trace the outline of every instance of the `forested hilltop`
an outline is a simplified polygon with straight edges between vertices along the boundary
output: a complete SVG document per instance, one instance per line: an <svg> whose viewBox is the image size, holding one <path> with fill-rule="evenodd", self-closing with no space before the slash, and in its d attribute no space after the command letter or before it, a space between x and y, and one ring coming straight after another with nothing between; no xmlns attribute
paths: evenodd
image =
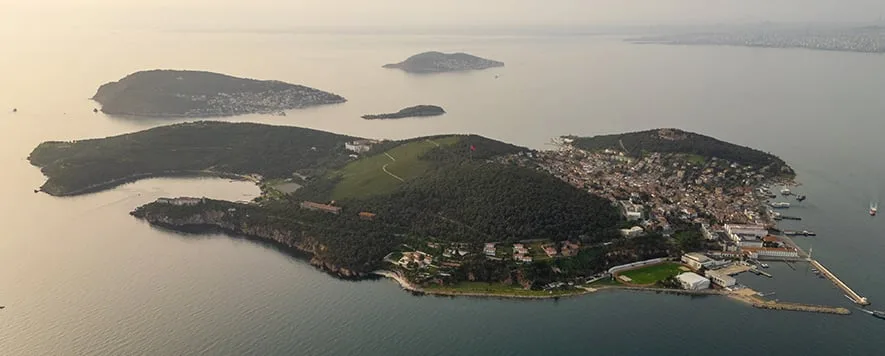
<svg viewBox="0 0 885 356"><path fill-rule="evenodd" d="M197 122L164 126L134 133L99 139L91 139L68 142L44 142L34 149L28 158L33 165L38 166L48 179L41 189L50 195L73 195L112 187L135 179L154 176L205 173L216 174L260 175L265 178L288 178L297 170L311 171L345 163L349 157L343 144L355 138L322 131L295 127L280 127L248 123Z"/></svg>
<svg viewBox="0 0 885 356"><path fill-rule="evenodd" d="M498 162L497 157L532 154L531 150L475 135L445 135L397 141L373 141L302 128L208 122L167 126L110 138L72 142L52 142L41 144L29 157L49 178L43 189L55 194L71 194L88 191L90 187L145 174L165 176L168 172L199 171L245 175L260 174L263 194L255 203L246 204L203 199L163 200L138 208L133 214L154 224L182 230L211 226L233 234L250 236L310 252L314 264L341 276L356 277L386 266L384 260L401 253L405 246L437 246L448 243L473 252L487 242L510 243L527 240L597 244L615 239L619 216L608 200L591 195L543 172ZM453 266L453 278L465 278L469 275L489 276L487 265L466 263L463 270ZM292 194L275 189L281 182L295 182L304 186ZM505 268L514 262L509 257L496 262Z"/></svg>
<svg viewBox="0 0 885 356"><path fill-rule="evenodd" d="M726 142L707 136L675 129L657 129L638 132L587 137L568 137L574 140L573 145L578 148L589 151L597 151L607 149L622 151L632 156L637 157L653 152L695 155L703 159L717 158L761 170L765 174L770 177L784 176L791 177L795 175L793 171L783 160L776 156L759 150Z"/></svg>
<svg viewBox="0 0 885 356"><path fill-rule="evenodd" d="M92 99L101 104L103 113L115 115L129 115L153 117L202 117L227 116L257 113L280 113L285 110L346 102L344 98L338 95L308 87L274 80L259 80L235 77L222 74L200 71L170 70L151 70L133 73L117 81L104 84L97 91Z"/></svg>

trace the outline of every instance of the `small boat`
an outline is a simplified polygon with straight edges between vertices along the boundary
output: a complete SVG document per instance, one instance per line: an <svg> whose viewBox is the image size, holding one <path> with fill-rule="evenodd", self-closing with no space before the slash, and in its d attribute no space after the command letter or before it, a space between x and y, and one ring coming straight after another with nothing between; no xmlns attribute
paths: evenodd
<svg viewBox="0 0 885 356"><path fill-rule="evenodd" d="M870 310L862 308L856 308L859 310L874 317L881 319L885 319L885 312L876 310Z"/></svg>
<svg viewBox="0 0 885 356"><path fill-rule="evenodd" d="M773 202L769 204L772 208L777 209L785 209L790 207L790 203L786 202Z"/></svg>
<svg viewBox="0 0 885 356"><path fill-rule="evenodd" d="M877 204L873 203L871 203L869 212L870 216L876 216L877 212Z"/></svg>
<svg viewBox="0 0 885 356"><path fill-rule="evenodd" d="M809 236L816 236L816 233L812 231L807 230L803 230L801 233L802 235Z"/></svg>
<svg viewBox="0 0 885 356"><path fill-rule="evenodd" d="M791 190L787 188L785 188L780 191L780 192L782 195L787 196L792 194Z"/></svg>
<svg viewBox="0 0 885 356"><path fill-rule="evenodd" d="M801 194L796 196L796 200L800 202L804 201L806 198L806 196Z"/></svg>
<svg viewBox="0 0 885 356"><path fill-rule="evenodd" d="M769 268L769 265L764 263L762 263L761 266L763 268Z"/></svg>

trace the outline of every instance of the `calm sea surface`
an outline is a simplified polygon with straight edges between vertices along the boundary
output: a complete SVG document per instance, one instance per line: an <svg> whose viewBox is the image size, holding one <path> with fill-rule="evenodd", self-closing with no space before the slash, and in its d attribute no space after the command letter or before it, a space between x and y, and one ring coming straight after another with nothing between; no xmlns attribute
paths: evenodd
<svg viewBox="0 0 885 356"><path fill-rule="evenodd" d="M182 235L153 228L127 215L132 208L162 196L187 195L239 200L259 194L255 186L218 179L150 179L92 195L59 199L32 192L44 179L25 159L39 141L100 137L145 129L175 121L115 118L93 113L90 98L99 85L137 70L157 68L198 69L264 79L277 79L335 92L349 98L347 104L289 112L289 116L243 116L224 120L301 126L369 137L400 138L430 134L471 132L540 149L549 138L564 134L589 135L663 127L679 127L769 151L782 157L797 169L807 201L789 211L806 219L785 226L818 231L818 237L798 240L805 248L813 246L815 256L875 305L885 305L885 217L871 218L866 214L869 202L885 194L885 57L876 55L750 48L631 45L609 37L574 37L390 36L147 32L75 33L0 34L0 164L3 180L0 189L0 306L0 355L401 355L680 354L699 352L721 354L881 354L885 347L885 322L857 313L846 317L757 310L723 298L693 298L612 291L566 300L533 302L410 296L389 280L350 282L337 280L272 248L230 237ZM772 280L742 275L742 281L786 300L852 306L837 289L801 269L774 264ZM470 73L416 76L379 67L425 50L462 51L507 62L504 68ZM417 104L441 104L449 114L422 120L363 121L359 115L390 111Z"/></svg>

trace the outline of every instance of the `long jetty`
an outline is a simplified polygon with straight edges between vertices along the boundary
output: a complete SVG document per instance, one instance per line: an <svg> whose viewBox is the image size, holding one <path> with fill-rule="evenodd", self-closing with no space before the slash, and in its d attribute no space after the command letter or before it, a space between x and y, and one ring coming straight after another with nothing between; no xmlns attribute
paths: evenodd
<svg viewBox="0 0 885 356"><path fill-rule="evenodd" d="M815 260L811 259L810 262L812 266L818 269L821 273L823 275L846 293L845 295L850 299L856 304L864 306L870 304L867 298L861 296L854 291L843 282L834 274L822 265L822 264Z"/></svg>

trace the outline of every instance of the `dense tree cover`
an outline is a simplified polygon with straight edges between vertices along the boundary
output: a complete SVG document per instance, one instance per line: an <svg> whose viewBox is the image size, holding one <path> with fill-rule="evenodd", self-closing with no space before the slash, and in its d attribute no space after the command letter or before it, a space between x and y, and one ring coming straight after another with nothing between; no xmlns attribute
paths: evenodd
<svg viewBox="0 0 885 356"><path fill-rule="evenodd" d="M701 250L704 246L705 240L701 232L696 229L688 230L679 231L674 234L674 238L677 248L684 252L688 252Z"/></svg>
<svg viewBox="0 0 885 356"><path fill-rule="evenodd" d="M295 208L286 204L270 204L261 206L206 199L205 203L192 206L181 206L158 203L151 203L136 209L132 214L138 217L144 217L150 214L185 220L198 216L213 213L224 214L222 220L231 232L247 235L257 235L256 231L268 232L272 235L291 235L292 239L286 241L285 245L303 244L309 242L315 242L323 246L315 248L314 252L323 262L361 272L369 272L380 267L384 256L402 243L405 235L404 230L397 227L359 219L356 215L347 214L337 215Z"/></svg>
<svg viewBox="0 0 885 356"><path fill-rule="evenodd" d="M783 175L794 176L792 169L781 159L773 155L754 149L726 142L707 136L675 129L659 129L624 134L604 135L589 137L575 137L574 146L581 149L592 151L606 149L615 149L619 150L626 149L630 155L638 156L646 152L677 153L691 154L709 158L719 158L743 165L752 166L758 168L769 166L771 167L767 173L772 176Z"/></svg>
<svg viewBox="0 0 885 356"><path fill-rule="evenodd" d="M349 157L343 143L355 138L311 129L245 123L195 122L159 127L139 132L106 138L64 142L46 142L39 145L29 156L30 163L39 166L48 179L42 190L55 195L71 194L89 187L137 175L169 175L175 172L210 170L214 172L242 174L256 173L268 178L286 178L298 169L323 169L344 164Z"/></svg>
<svg viewBox="0 0 885 356"><path fill-rule="evenodd" d="M48 175L47 190L61 194L75 192L91 185L142 173L161 174L176 171L212 171L244 174L257 173L269 178L291 177L292 172L313 169L317 175L306 181L303 188L282 200L263 199L260 205L247 205L214 201L193 207L151 203L144 209L182 220L209 211L222 212L226 222L248 234L248 227L290 232L295 240L309 238L324 246L318 253L323 261L361 272L367 272L379 267L383 256L394 250L407 238L425 241L429 238L477 244L489 241L512 241L528 239L573 240L589 243L608 241L617 236L614 229L620 217L609 201L586 193L550 175L531 169L492 162L491 157L522 152L526 149L474 135L459 136L458 143L433 148L419 158L431 164L426 172L399 185L393 192L362 198L346 198L334 203L343 209L340 215L305 210L298 206L303 201L327 202L339 178L332 174L321 174L322 170L340 167L349 160L343 143L355 138L302 128L211 122L199 122L157 128L137 133L96 140L44 143L34 150L30 159ZM463 272L481 280L507 278L508 264L492 263L479 256L478 260L467 264ZM589 271L606 264L583 254L574 265L562 265L568 271ZM361 212L377 213L375 220L362 220L357 216ZM538 272L524 272L540 280L547 280ZM407 141L379 143L388 148Z"/></svg>
<svg viewBox="0 0 885 356"><path fill-rule="evenodd" d="M583 192L551 176L525 168L482 162L468 162L441 165L436 172L406 183L391 195L341 203L377 213L382 221L409 227L414 233L458 241L511 241L527 239L547 238L558 241L573 238L600 236L620 219L607 200Z"/></svg>

